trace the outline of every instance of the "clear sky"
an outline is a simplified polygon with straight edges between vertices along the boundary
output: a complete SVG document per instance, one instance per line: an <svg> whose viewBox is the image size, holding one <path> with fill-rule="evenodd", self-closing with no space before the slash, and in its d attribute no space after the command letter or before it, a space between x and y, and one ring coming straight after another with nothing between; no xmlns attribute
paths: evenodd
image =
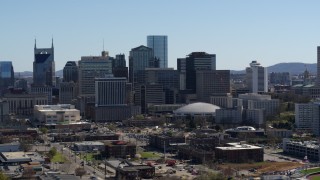
<svg viewBox="0 0 320 180"><path fill-rule="evenodd" d="M66 62L71 60L76 61L82 56L95 55L101 55L103 38L105 43L105 48L112 57L121 52L125 54L127 61L130 49L142 45L146 45L146 35L168 35L168 41L169 67L176 67L176 59L183 57L194 51L202 51L217 54L217 69L243 70L253 60L258 60L264 67L281 62L293 62L316 63L316 46L320 45L320 0L314 0L270 0L266 1L250 0L165 0L56 0L52 1L46 0L0 0L0 60L9 60L13 62L15 71L32 71L34 38L37 37L37 47L50 47L52 35L54 39L56 70L62 69Z"/></svg>

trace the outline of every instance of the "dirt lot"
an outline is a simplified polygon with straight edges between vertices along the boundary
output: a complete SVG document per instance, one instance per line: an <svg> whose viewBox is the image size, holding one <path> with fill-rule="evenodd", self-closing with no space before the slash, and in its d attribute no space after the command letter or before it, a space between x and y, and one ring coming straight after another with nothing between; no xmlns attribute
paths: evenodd
<svg viewBox="0 0 320 180"><path fill-rule="evenodd" d="M267 172L280 171L284 171L293 169L299 167L304 166L300 163L296 162L261 162L257 163L253 163L239 164L227 163L222 165L218 165L218 168L222 170L222 171L230 169L234 169L239 171L244 170L255 169L258 171L254 174L260 175L259 174Z"/></svg>

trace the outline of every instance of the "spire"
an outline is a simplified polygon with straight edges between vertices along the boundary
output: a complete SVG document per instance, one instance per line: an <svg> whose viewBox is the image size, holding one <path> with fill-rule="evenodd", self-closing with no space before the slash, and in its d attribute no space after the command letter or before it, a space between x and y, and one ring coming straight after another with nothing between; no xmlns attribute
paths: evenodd
<svg viewBox="0 0 320 180"><path fill-rule="evenodd" d="M36 39L35 37L35 42L34 49L36 49Z"/></svg>
<svg viewBox="0 0 320 180"><path fill-rule="evenodd" d="M103 52L104 50L104 38L103 40Z"/></svg>
<svg viewBox="0 0 320 180"><path fill-rule="evenodd" d="M53 44L53 36L52 39L52 49L54 47Z"/></svg>

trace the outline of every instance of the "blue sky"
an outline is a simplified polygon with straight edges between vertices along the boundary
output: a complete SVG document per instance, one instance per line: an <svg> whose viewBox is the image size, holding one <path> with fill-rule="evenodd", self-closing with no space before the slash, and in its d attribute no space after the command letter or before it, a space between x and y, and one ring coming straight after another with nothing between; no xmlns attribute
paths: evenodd
<svg viewBox="0 0 320 180"><path fill-rule="evenodd" d="M253 60L258 60L262 65L267 66L282 62L293 62L316 63L316 46L320 45L320 1L276 0L261 1L251 0L234 1L230 0L163 0L159 1L151 0L56 0L52 1L42 0L0 0L0 60L11 60L16 71L32 70L34 38L37 37L37 47L50 47L52 35L54 39L56 70L62 69L66 62L72 60L77 61L82 56L101 54L103 38L105 43L105 48L112 57L121 52L127 55L131 49L140 45L146 45L146 35L168 35L169 59L169 67L176 67L176 59L183 57L194 51L203 51L217 54L217 69L227 69L240 70L245 68Z"/></svg>

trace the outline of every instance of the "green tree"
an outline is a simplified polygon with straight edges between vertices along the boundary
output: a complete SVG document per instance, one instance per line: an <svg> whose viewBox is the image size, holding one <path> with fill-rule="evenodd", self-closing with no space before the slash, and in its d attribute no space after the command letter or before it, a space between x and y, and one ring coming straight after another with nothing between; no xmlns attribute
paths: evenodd
<svg viewBox="0 0 320 180"><path fill-rule="evenodd" d="M57 153L57 149L54 147L53 147L49 150L48 155L48 156L51 160Z"/></svg>
<svg viewBox="0 0 320 180"><path fill-rule="evenodd" d="M41 133L46 134L48 133L48 129L44 127L43 127L39 129Z"/></svg>
<svg viewBox="0 0 320 180"><path fill-rule="evenodd" d="M81 180L82 178L82 176L86 174L86 170L84 168L80 167L79 167L75 169L75 174L76 176L80 176Z"/></svg>
<svg viewBox="0 0 320 180"><path fill-rule="evenodd" d="M9 180L9 176L8 178L1 170L0 172L0 180Z"/></svg>

